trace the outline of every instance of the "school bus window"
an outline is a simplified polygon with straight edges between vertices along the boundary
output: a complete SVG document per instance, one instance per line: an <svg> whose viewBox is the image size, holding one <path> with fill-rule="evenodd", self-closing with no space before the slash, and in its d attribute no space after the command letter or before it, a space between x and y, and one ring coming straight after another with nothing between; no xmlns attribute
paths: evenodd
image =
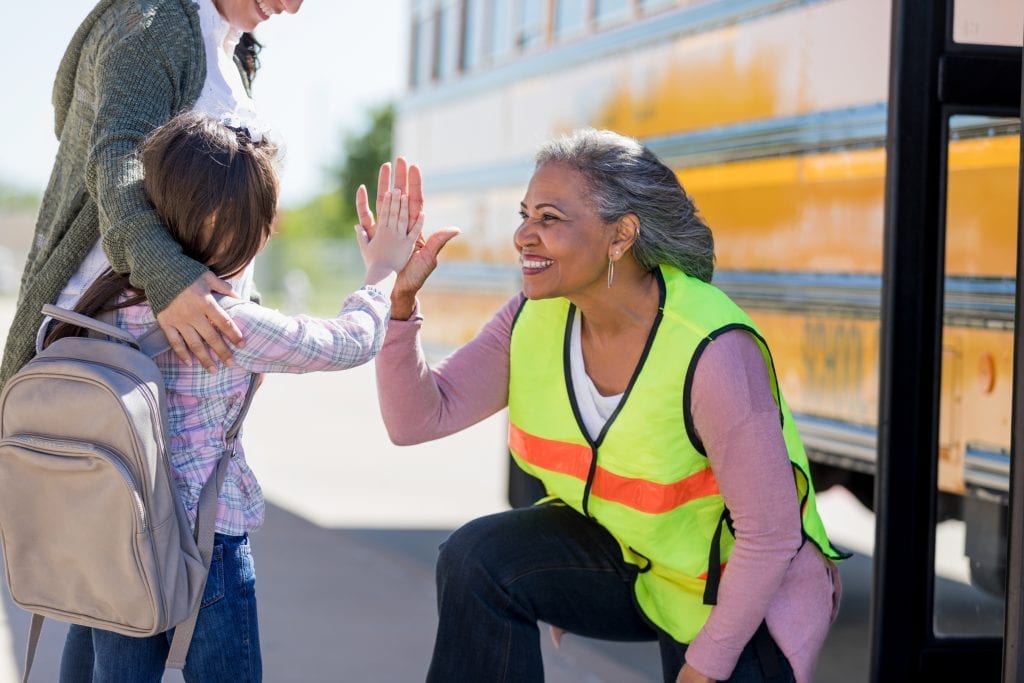
<svg viewBox="0 0 1024 683"><path fill-rule="evenodd" d="M594 9L595 11L594 19L597 26L602 28L616 23L621 23L629 18L631 11L631 4L629 0L596 0Z"/></svg>
<svg viewBox="0 0 1024 683"><path fill-rule="evenodd" d="M434 24L436 16L432 13L418 15L414 21L412 54L414 55L410 73L410 83L414 86L421 86L428 83L434 71L433 61L435 32Z"/></svg>
<svg viewBox="0 0 1024 683"><path fill-rule="evenodd" d="M463 8L462 28L462 38L460 60L460 69L464 72L469 72L474 70L479 66L482 50L483 21L485 17L484 0L465 0Z"/></svg>
<svg viewBox="0 0 1024 683"><path fill-rule="evenodd" d="M655 12L675 5L677 0L639 0L639 8L642 13L647 14ZM684 0L684 5L697 4L697 3L690 0Z"/></svg>
<svg viewBox="0 0 1024 683"><path fill-rule="evenodd" d="M509 56L512 52L513 29L512 14L513 4L512 0L495 0L491 3L489 15L487 19L489 41L487 52L492 62L497 62Z"/></svg>
<svg viewBox="0 0 1024 683"><path fill-rule="evenodd" d="M453 0L448 0L439 5L437 10L435 52L434 59L434 76L436 80L443 80L450 77L455 71L457 65L459 42L459 26L460 18L457 5Z"/></svg>
<svg viewBox="0 0 1024 683"><path fill-rule="evenodd" d="M1022 46L1024 42L1024 3L1019 1L1013 2L1006 0L955 0L953 36L955 42L963 43L1011 46Z"/></svg>
<svg viewBox="0 0 1024 683"><path fill-rule="evenodd" d="M554 34L556 39L563 39L572 37L582 33L586 25L588 0L555 0L554 25Z"/></svg>
<svg viewBox="0 0 1024 683"><path fill-rule="evenodd" d="M417 73L418 59L418 52L420 40L419 34L420 32L420 26L418 21L414 19L411 23L410 40L411 45L409 55L407 84L410 89L414 89L418 83Z"/></svg>
<svg viewBox="0 0 1024 683"><path fill-rule="evenodd" d="M545 34L545 0L520 0L517 13L517 21L516 46L522 50L529 50L542 44Z"/></svg>
<svg viewBox="0 0 1024 683"><path fill-rule="evenodd" d="M956 115L950 119L950 138L947 155L944 315L939 426L938 480L939 520L936 528L934 630L943 635L1002 635L1004 611L1001 599L1006 579L1007 504L1009 487L1013 361L1013 321L1017 242L1019 120Z"/></svg>

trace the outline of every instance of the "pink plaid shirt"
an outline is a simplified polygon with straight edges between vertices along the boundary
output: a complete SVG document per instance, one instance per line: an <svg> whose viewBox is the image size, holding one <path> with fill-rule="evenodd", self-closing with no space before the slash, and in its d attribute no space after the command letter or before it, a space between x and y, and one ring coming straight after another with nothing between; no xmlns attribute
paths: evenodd
<svg viewBox="0 0 1024 683"><path fill-rule="evenodd" d="M364 287L347 297L336 319L320 319L303 315L287 316L249 301L230 308L230 315L243 334L244 347L234 349L234 367L223 366L215 373L209 373L197 362L188 367L170 350L154 358L165 379L168 403L170 453L175 477L190 523L195 524L199 493L226 447L224 436L240 412L252 373L298 373L351 368L367 362L376 355L382 344L390 312L390 300L374 287ZM261 487L247 463L240 438L218 501L216 532L237 536L256 529L263 523L265 505ZM116 325L138 336L157 322L149 305L142 304L117 310Z"/></svg>

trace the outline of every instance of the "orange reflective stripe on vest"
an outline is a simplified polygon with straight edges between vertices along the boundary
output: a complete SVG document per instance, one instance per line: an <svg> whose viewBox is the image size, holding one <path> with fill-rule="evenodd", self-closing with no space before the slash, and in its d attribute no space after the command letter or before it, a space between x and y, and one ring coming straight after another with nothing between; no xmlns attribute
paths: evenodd
<svg viewBox="0 0 1024 683"><path fill-rule="evenodd" d="M606 501L619 503L641 512L653 514L668 512L696 499L719 494L717 482L710 468L705 469L672 483L660 483L648 480L621 476L597 466L590 494ZM509 429L509 446L515 454L535 467L571 476L586 482L589 473L593 452L587 446L537 437L526 432L511 423Z"/></svg>

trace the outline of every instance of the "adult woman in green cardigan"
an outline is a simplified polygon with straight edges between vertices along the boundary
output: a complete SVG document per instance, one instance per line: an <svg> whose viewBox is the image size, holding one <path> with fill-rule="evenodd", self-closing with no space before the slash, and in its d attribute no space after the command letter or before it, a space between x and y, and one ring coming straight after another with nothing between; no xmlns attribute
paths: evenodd
<svg viewBox="0 0 1024 683"><path fill-rule="evenodd" d="M0 369L0 386L32 357L43 304L56 302L68 308L108 264L119 272L131 272L132 282L145 290L176 353L189 364L193 356L211 371L217 366L210 350L226 362L231 355L221 335L235 343L242 342L239 331L211 297L213 292L229 293L232 289L186 253L167 233L143 195L139 161L132 155L143 136L181 111L194 109L220 118L229 114L249 120L254 112L248 89L255 74L257 44L249 32L275 14L297 12L304 0L100 0L73 36L60 65L52 92L59 149L41 207Z"/></svg>

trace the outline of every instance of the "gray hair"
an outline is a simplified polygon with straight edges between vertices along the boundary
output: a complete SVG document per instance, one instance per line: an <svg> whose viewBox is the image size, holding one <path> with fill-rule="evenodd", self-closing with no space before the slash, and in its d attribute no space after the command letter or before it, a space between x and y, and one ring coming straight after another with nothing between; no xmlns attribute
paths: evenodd
<svg viewBox="0 0 1024 683"><path fill-rule="evenodd" d="M586 128L578 130L545 143L536 154L536 169L549 162L564 164L583 174L595 210L604 222L611 223L631 213L639 218L641 228L632 249L634 258L647 270L653 270L659 265L671 265L694 277L710 283L714 268L714 245L712 235L673 171L658 159L655 154L635 140L610 131Z"/></svg>

